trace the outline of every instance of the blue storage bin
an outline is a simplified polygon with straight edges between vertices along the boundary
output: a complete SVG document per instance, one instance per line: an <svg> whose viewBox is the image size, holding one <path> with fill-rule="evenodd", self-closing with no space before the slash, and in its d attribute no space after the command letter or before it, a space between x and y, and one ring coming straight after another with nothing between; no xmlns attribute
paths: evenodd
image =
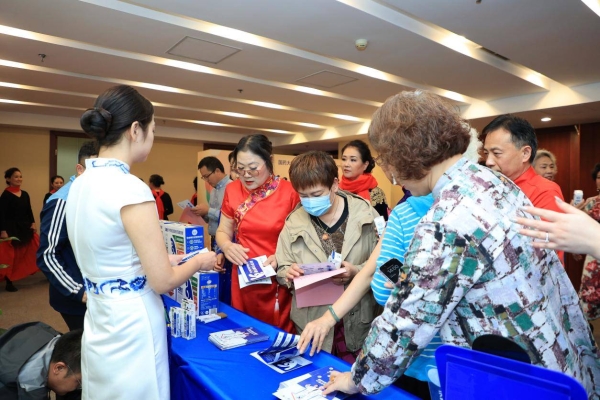
<svg viewBox="0 0 600 400"><path fill-rule="evenodd" d="M588 397L584 388L577 380L563 373L505 358L455 346L443 345L436 350L436 359L442 392L445 400L469 400L473 399L500 400L515 400L520 399L535 400L539 399L548 400L587 400Z"/></svg>

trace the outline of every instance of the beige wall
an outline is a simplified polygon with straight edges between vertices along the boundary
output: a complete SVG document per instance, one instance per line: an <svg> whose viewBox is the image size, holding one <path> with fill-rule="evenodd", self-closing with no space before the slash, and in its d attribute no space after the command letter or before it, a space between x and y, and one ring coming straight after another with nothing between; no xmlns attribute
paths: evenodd
<svg viewBox="0 0 600 400"><path fill-rule="evenodd" d="M37 227L39 228L39 216L41 211L44 195L49 191L49 130L16 128L10 127L0 127L0 170L4 178L4 171L12 167L16 167L20 169L23 175L23 180L22 189L26 191L30 195L32 208ZM4 185L0 186L3 190L6 186L3 181Z"/></svg>
<svg viewBox="0 0 600 400"><path fill-rule="evenodd" d="M165 192L169 193L174 205L174 212L168 219L178 221L182 211L176 203L192 197L194 190L192 181L197 175L197 156L199 151L203 150L203 144L198 141L190 141L171 139L156 138L151 152L147 160L143 163L133 165L131 169L131 173L139 177L147 183L151 174L156 174L161 175L166 183L161 187Z"/></svg>
<svg viewBox="0 0 600 400"><path fill-rule="evenodd" d="M49 130L0 127L0 168L3 177L5 170L11 167L17 167L23 172L23 189L28 192L31 198L33 212L39 229L39 219L44 195L48 192L49 166L49 149L50 143ZM197 173L197 153L204 148L202 142L160 138L156 138L151 152L146 162L132 166L131 173L143 179L147 183L150 175L156 173L163 176L165 183L162 189L170 194L174 204L174 213L169 219L178 220L182 210L175 204L180 201L191 198L194 191L192 181Z"/></svg>

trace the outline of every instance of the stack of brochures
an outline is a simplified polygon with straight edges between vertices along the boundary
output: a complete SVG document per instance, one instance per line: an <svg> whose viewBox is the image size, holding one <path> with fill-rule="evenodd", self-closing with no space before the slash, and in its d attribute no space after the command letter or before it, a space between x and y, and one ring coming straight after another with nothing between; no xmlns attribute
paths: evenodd
<svg viewBox="0 0 600 400"><path fill-rule="evenodd" d="M210 342L217 346L220 350L225 350L250 344L269 340L269 336L258 330L252 327L245 327L243 328L238 328L210 333L208 338Z"/></svg>

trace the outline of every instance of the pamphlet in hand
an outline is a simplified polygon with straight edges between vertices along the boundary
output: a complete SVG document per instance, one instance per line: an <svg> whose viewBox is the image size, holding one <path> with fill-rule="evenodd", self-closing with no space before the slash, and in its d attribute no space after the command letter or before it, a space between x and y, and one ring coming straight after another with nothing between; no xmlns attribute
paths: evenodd
<svg viewBox="0 0 600 400"><path fill-rule="evenodd" d="M192 208L194 207L193 203L190 202L190 200L185 200L177 203L177 204L181 209Z"/></svg>
<svg viewBox="0 0 600 400"><path fill-rule="evenodd" d="M286 333L280 331L270 347L264 350L252 353L250 354L279 373L286 373L310 364L313 363L299 355L299 351L296 347L299 340L300 336Z"/></svg>
<svg viewBox="0 0 600 400"><path fill-rule="evenodd" d="M244 328L238 328L215 332L209 334L209 341L217 346L220 350L227 350L233 348L247 345L268 340L270 336L252 327L246 327Z"/></svg>
<svg viewBox="0 0 600 400"><path fill-rule="evenodd" d="M309 275L324 272L332 271L338 269L334 262L326 262L322 263L302 264L298 266L303 270L304 275Z"/></svg>
<svg viewBox="0 0 600 400"><path fill-rule="evenodd" d="M273 395L279 399L284 400L294 400L298 399L307 400L320 400L324 399L331 400L338 400L345 399L349 395L336 391L325 396L322 395L321 387L330 381L330 375L334 368L332 367L326 367L311 372L290 380L285 381L280 383L279 388Z"/></svg>
<svg viewBox="0 0 600 400"><path fill-rule="evenodd" d="M238 279L241 290L246 286L258 284L272 284L271 277L277 274L271 265L264 266L267 260L267 256L264 255L250 259L244 264L238 267Z"/></svg>

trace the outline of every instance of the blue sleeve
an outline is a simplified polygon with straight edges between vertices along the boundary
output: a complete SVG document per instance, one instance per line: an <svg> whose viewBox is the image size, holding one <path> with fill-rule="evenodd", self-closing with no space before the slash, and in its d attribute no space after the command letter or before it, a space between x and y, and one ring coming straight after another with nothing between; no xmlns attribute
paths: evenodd
<svg viewBox="0 0 600 400"><path fill-rule="evenodd" d="M69 272L77 265L69 267L62 252L71 247L67 233L66 218L66 201L57 198L46 203L41 213L40 244L37 254L37 264L39 268L45 275L53 286L64 296L73 300L81 301L85 290L80 278L74 276Z"/></svg>

